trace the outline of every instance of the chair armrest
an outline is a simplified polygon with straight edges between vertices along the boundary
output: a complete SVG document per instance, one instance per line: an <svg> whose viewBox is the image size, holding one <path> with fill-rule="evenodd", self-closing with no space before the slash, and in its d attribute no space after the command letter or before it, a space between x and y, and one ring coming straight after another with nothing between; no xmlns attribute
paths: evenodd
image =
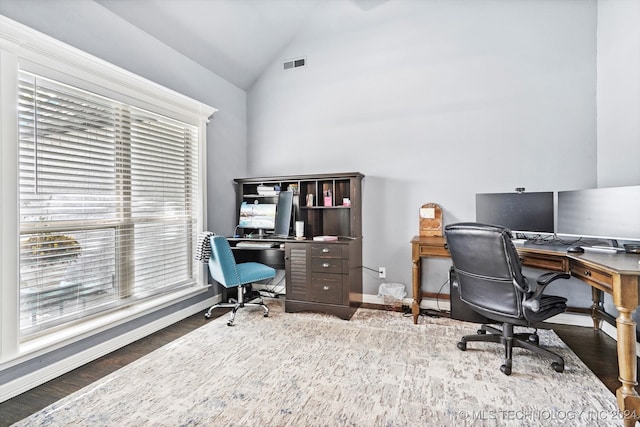
<svg viewBox="0 0 640 427"><path fill-rule="evenodd" d="M543 292L547 285L556 280L561 278L564 279L568 279L571 277L569 273L561 272L550 272L540 275L537 279L537 286L534 292L524 297L523 306L534 312L538 312L540 309L540 297L542 296Z"/></svg>
<svg viewBox="0 0 640 427"><path fill-rule="evenodd" d="M568 279L571 277L569 273L563 272L548 272L538 276L537 281L538 285L545 287L552 282L560 278L564 279Z"/></svg>

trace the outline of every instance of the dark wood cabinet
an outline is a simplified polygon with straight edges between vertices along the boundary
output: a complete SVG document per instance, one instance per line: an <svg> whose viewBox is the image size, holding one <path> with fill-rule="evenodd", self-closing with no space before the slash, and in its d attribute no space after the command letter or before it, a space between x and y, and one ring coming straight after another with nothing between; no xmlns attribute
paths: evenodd
<svg viewBox="0 0 640 427"><path fill-rule="evenodd" d="M362 238L342 238L334 242L287 242L285 246L285 261L286 293L285 312L291 312L309 310L329 313L348 320L362 303Z"/></svg>
<svg viewBox="0 0 640 427"><path fill-rule="evenodd" d="M286 288L285 311L292 312L308 310L329 313L348 320L362 303L362 207L361 192L363 175L357 172L349 173L249 178L237 179L238 208L241 203L276 203L277 193L265 194L265 189L292 190L294 194L290 234L290 238L284 240L284 257ZM305 239L293 239L294 221L304 221ZM338 236L336 241L318 241L313 238L318 236Z"/></svg>

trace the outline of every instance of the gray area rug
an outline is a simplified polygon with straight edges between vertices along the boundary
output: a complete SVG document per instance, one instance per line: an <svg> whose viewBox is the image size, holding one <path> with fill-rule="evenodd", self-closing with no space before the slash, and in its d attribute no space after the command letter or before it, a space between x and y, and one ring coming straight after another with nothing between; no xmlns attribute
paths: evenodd
<svg viewBox="0 0 640 427"><path fill-rule="evenodd" d="M565 373L555 373L548 360L519 349L514 349L513 373L509 378L499 371L504 351L498 344L470 343L466 352L458 351L456 344L462 335L475 333L478 325L442 318L421 318L418 326L399 312L359 309L350 322L318 313L284 313L282 301L270 299L271 316L265 319L260 310L246 309L240 311L232 328L226 325L227 315L220 317L19 422L17 426L411 426L479 425L483 426L620 425L614 397L553 331L539 330L541 343L565 357Z"/></svg>

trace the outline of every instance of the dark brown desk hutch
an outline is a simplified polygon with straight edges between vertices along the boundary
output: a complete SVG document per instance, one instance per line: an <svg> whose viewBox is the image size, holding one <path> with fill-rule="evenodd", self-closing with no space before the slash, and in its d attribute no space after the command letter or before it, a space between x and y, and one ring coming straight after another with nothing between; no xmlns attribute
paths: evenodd
<svg viewBox="0 0 640 427"><path fill-rule="evenodd" d="M243 235L230 241L238 260L254 259L281 269L284 260L286 284L285 312L294 312L307 310L325 312L348 320L362 303L362 211L361 190L363 175L359 172L330 174L260 177L236 179L237 187L237 213L242 202L277 203L277 189L293 191L292 225L297 221L304 221L304 239L295 239L291 230L288 238L268 237L260 238ZM266 240L280 243L275 247L262 250L240 248L234 247L241 240ZM337 236L337 241L319 241L312 239L318 236ZM276 189L276 191L259 194L259 189Z"/></svg>

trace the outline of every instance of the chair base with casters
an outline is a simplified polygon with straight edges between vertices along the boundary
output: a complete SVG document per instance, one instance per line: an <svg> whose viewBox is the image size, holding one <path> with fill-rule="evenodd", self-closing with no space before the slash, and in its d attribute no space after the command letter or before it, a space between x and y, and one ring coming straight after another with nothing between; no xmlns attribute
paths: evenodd
<svg viewBox="0 0 640 427"><path fill-rule="evenodd" d="M246 286L238 286L238 295L237 299L231 298L230 297L229 302L216 304L208 309L204 316L208 319L212 317L212 311L217 308L232 308L229 321L227 323L228 326L232 326L237 312L240 308L249 307L262 307L264 312L263 314L264 318L269 316L269 308L265 305L261 295L252 295L251 285ZM246 303L245 301L245 296L251 295Z"/></svg>
<svg viewBox="0 0 640 427"><path fill-rule="evenodd" d="M511 324L503 324L502 330L493 327L485 324L479 329L475 335L467 335L463 336L456 346L463 351L467 351L467 342L490 342L503 344L505 348L505 357L504 362L500 367L501 372L507 375L511 375L512 369L512 351L513 347L520 347L541 355L553 360L551 366L555 371L560 373L564 371L564 359L560 356L544 348L539 346L539 337L536 331L529 333L514 333L514 326Z"/></svg>
<svg viewBox="0 0 640 427"><path fill-rule="evenodd" d="M211 277L227 289L237 288L237 298L227 303L220 303L213 306L205 313L205 318L210 318L213 310L217 308L232 308L230 319L226 325L232 326L237 312L240 308L249 307L262 307L266 318L269 314L269 309L264 303L260 294L252 293L251 284L262 280L273 279L276 273L275 269L261 263L253 262L236 263L234 255L226 238L215 235L210 238L211 253L208 264Z"/></svg>

